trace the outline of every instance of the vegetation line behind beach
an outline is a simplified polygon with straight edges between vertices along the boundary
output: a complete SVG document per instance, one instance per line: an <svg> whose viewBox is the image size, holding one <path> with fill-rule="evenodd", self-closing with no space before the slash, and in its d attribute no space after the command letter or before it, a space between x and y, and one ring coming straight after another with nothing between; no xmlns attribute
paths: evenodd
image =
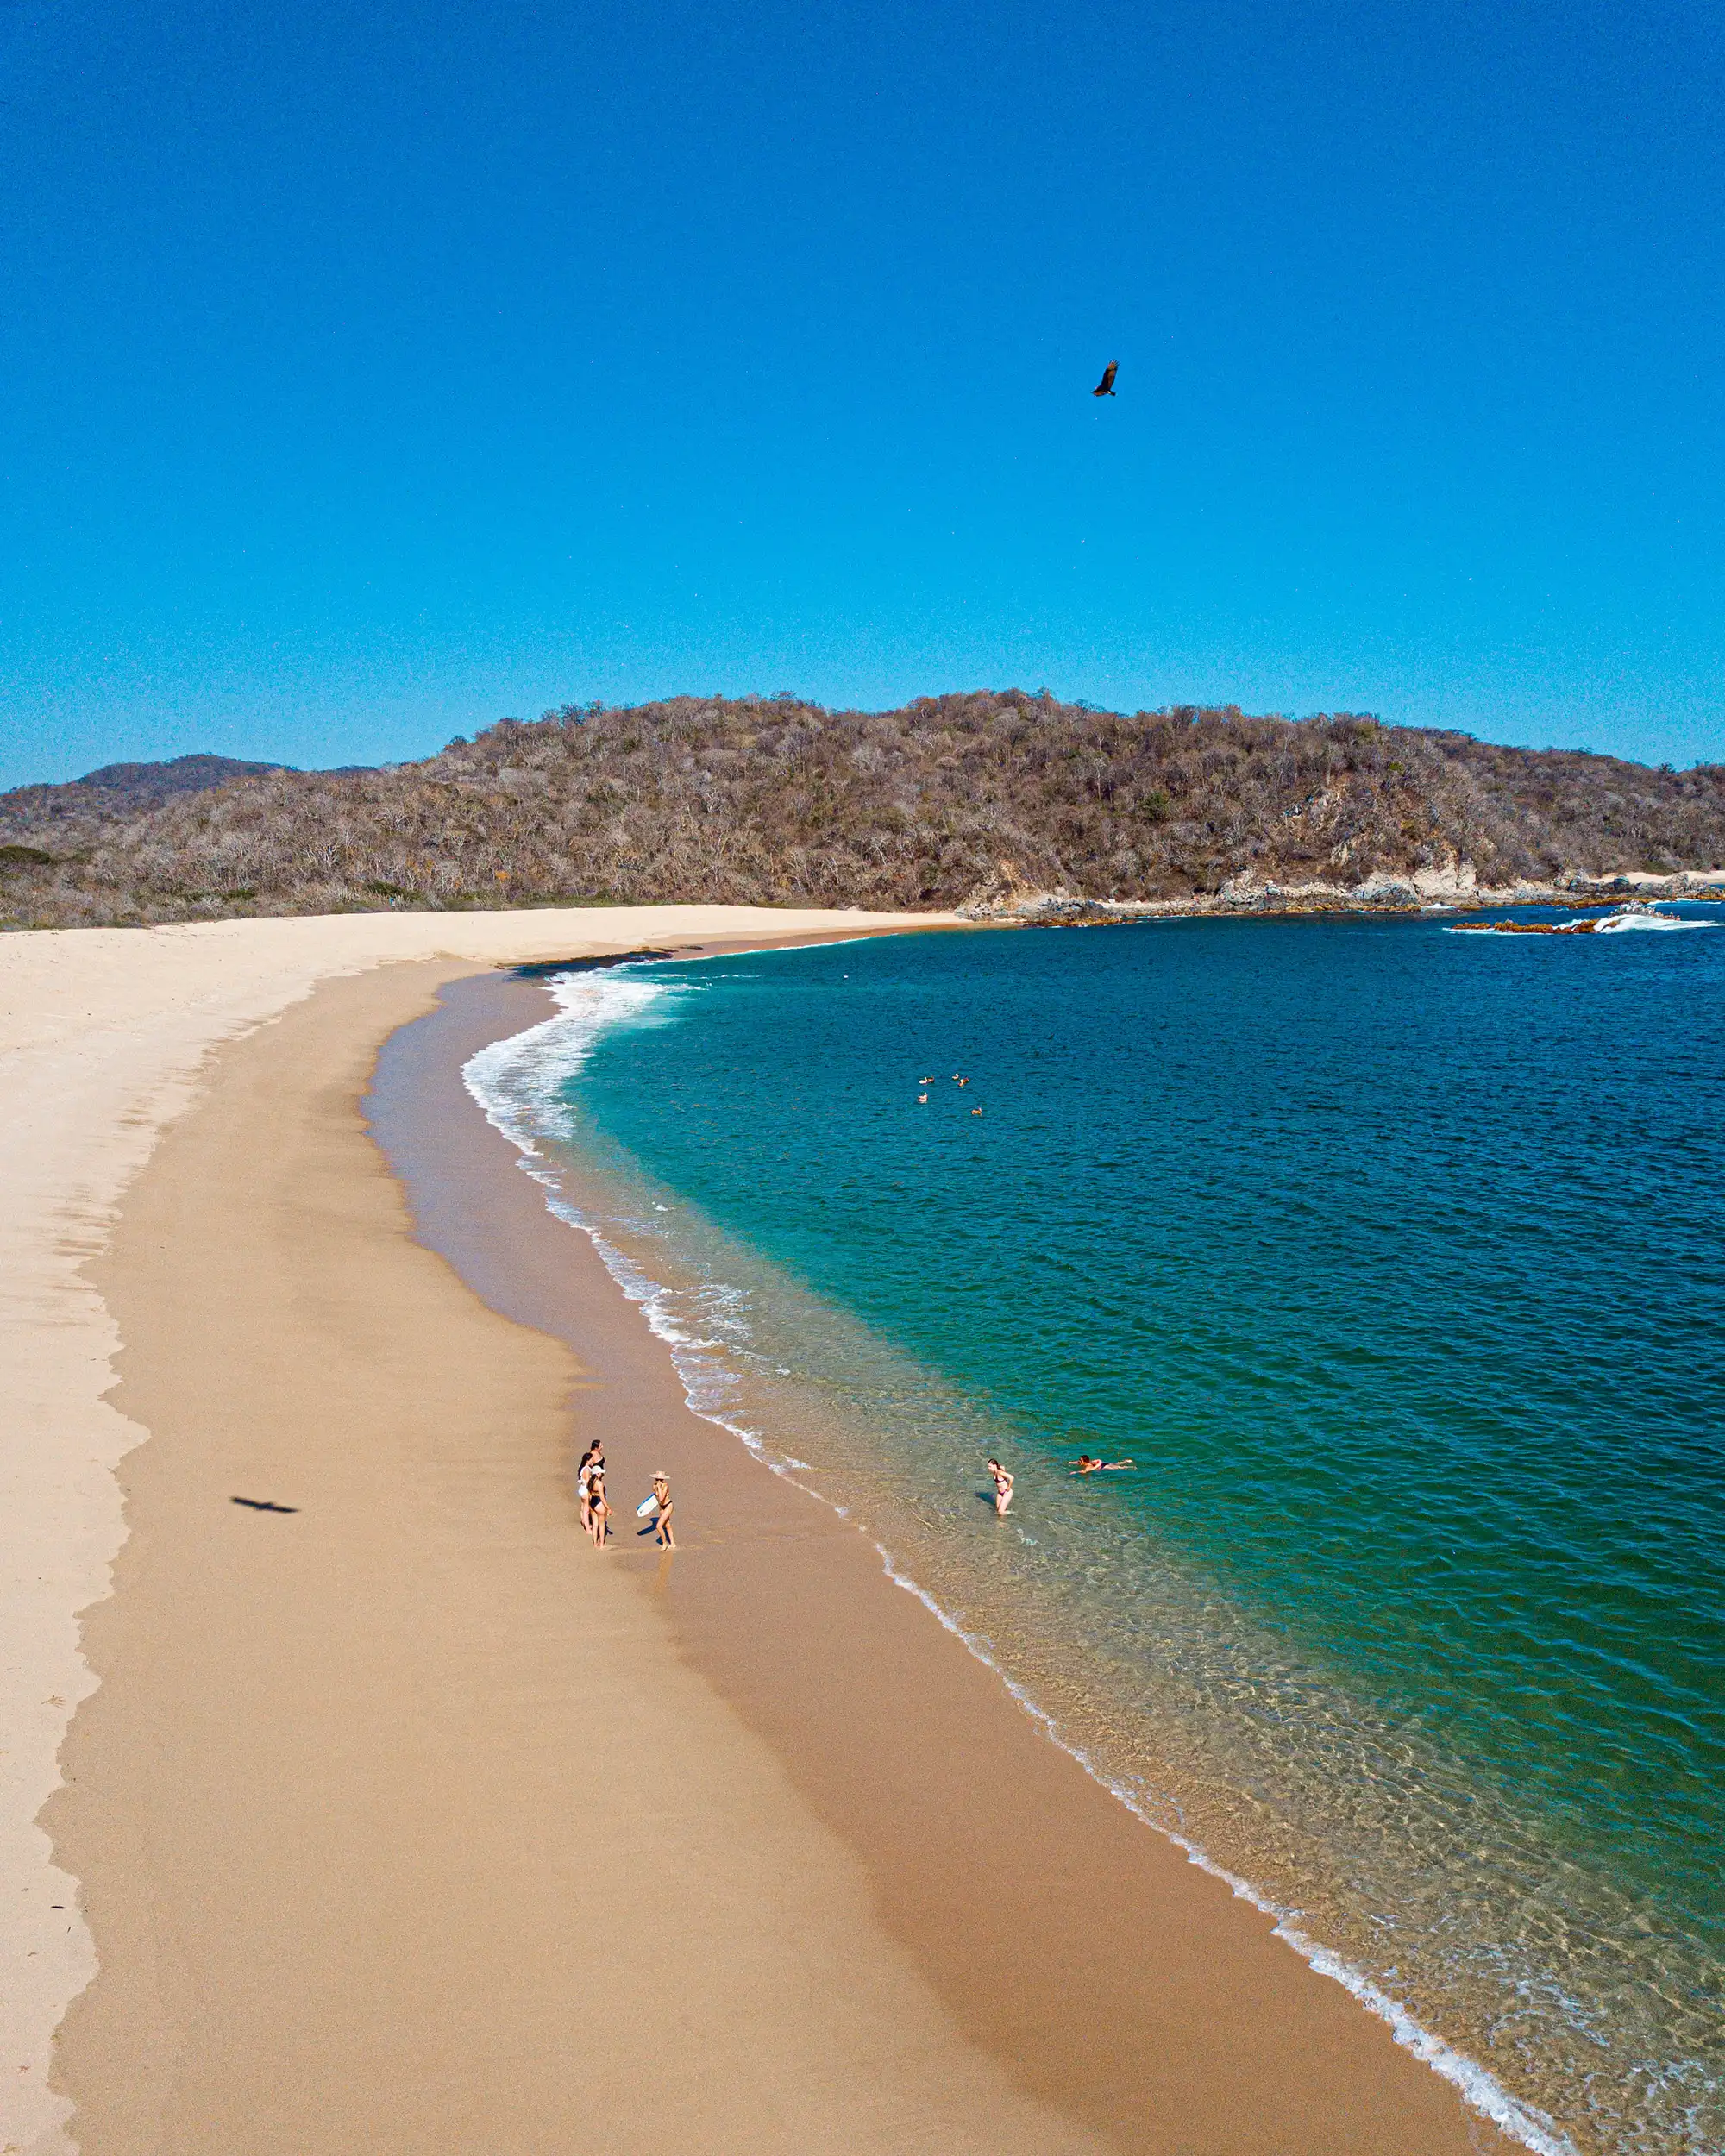
<svg viewBox="0 0 1725 2156"><path fill-rule="evenodd" d="M889 713L831 712L789 696L737 700L687 696L625 710L569 705L529 724L510 718L417 764L310 774L193 757L0 795L0 924L16 928L135 924L254 915L610 903L706 902L1033 912L1039 906L1258 905L1277 893L1317 905L1576 888L1591 879L1716 871L1725 861L1725 765L1653 768L1587 752L1498 748L1455 732L1386 726L1370 716L1248 717L1232 705L1117 714L1012 690L927 698Z"/></svg>

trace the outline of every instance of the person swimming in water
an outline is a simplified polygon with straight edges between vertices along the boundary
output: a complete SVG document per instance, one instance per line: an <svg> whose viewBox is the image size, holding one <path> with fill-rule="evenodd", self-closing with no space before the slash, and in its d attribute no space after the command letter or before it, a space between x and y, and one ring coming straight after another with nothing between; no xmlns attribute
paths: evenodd
<svg viewBox="0 0 1725 2156"><path fill-rule="evenodd" d="M1082 1453L1076 1463L1076 1472L1081 1476L1086 1476L1098 1472L1129 1470L1134 1469L1135 1463L1131 1458L1109 1462Z"/></svg>
<svg viewBox="0 0 1725 2156"><path fill-rule="evenodd" d="M995 1491L994 1507L998 1515L1004 1517L1010 1507L1013 1496L1014 1476L996 1460L990 1457L987 1464L994 1483Z"/></svg>

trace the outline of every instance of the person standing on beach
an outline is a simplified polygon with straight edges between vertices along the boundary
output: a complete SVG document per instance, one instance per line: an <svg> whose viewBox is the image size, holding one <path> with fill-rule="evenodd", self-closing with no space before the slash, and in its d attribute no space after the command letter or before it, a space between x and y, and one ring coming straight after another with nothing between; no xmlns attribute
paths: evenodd
<svg viewBox="0 0 1725 2156"><path fill-rule="evenodd" d="M590 1481L595 1461L599 1465L599 1473L603 1474L603 1453L601 1442L596 1439L590 1444L582 1456L578 1470L577 1484L580 1520L583 1532L591 1536L593 1525L591 1509Z"/></svg>
<svg viewBox="0 0 1725 2156"><path fill-rule="evenodd" d="M656 1518L656 1542L662 1548L674 1549L676 1545L671 1523L674 1507L668 1476L661 1470L652 1476L652 1494L657 1503Z"/></svg>
<svg viewBox="0 0 1725 2156"><path fill-rule="evenodd" d="M1005 1516L1010 1507L1013 1496L1014 1476L996 1460L991 1457L986 1463L994 1480L995 1490L994 1507L998 1516Z"/></svg>
<svg viewBox="0 0 1725 2156"><path fill-rule="evenodd" d="M609 1506L605 1497L604 1463L602 1454L590 1465L588 1485L592 1537L597 1547L603 1548L608 1538Z"/></svg>

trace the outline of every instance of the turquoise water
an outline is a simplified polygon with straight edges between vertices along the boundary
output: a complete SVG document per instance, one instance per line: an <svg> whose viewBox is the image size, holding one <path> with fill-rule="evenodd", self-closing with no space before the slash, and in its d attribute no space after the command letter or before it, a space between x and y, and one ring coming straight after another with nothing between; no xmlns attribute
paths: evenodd
<svg viewBox="0 0 1725 2156"><path fill-rule="evenodd" d="M580 1202L636 1276L654 1282L699 1391L846 1506L1147 1815L1184 1834L1581 2147L1693 2152L1725 2147L1725 932L1475 938L1423 918L928 936L624 969L577 984L574 1029L541 1044L539 1117L593 1176ZM1019 1477L1007 1523L979 1501L981 1453L998 1447ZM1074 1480L1079 1449L1134 1458L1134 1473Z"/></svg>

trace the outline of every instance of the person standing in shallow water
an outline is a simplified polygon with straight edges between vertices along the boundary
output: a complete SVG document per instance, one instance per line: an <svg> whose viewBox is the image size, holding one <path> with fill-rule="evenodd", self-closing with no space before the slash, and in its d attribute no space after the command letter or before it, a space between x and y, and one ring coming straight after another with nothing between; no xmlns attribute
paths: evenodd
<svg viewBox="0 0 1725 2156"><path fill-rule="evenodd" d="M986 1464L994 1480L995 1490L994 1507L997 1515L1004 1517L1010 1507L1013 1496L1014 1476L996 1460L990 1458Z"/></svg>

